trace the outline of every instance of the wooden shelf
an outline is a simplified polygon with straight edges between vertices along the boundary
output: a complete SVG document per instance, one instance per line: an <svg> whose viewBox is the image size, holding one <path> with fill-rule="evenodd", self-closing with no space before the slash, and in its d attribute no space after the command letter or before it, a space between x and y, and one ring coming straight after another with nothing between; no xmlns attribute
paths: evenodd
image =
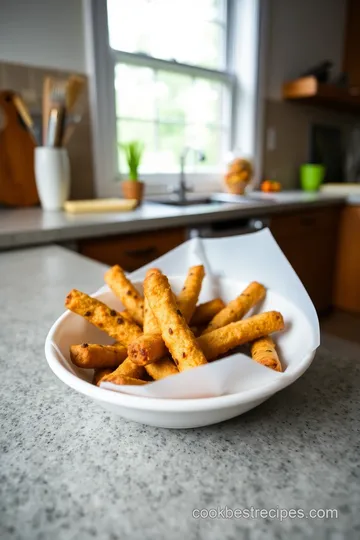
<svg viewBox="0 0 360 540"><path fill-rule="evenodd" d="M339 110L356 113L360 113L360 92L356 95L350 93L348 89L338 87L334 85L318 83L317 79L313 75L284 83L282 90L283 99L301 103L306 103Z"/></svg>

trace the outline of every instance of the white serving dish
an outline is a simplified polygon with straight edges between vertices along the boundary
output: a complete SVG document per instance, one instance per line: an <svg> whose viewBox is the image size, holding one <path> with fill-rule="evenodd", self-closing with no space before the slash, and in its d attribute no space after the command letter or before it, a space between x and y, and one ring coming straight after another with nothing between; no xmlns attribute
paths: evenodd
<svg viewBox="0 0 360 540"><path fill-rule="evenodd" d="M275 309L281 311L289 328L283 333L277 335L277 341L285 369L285 373L278 373L258 364L241 354L218 361L142 387L116 387L116 391L97 387L91 384L93 370L82 370L72 365L68 351L71 344L86 342L109 344L112 340L81 317L69 312L64 313L54 324L47 337L45 347L45 354L50 367L58 378L70 387L94 400L102 407L130 420L154 426L172 428L193 428L217 423L237 416L255 407L300 377L310 365L315 353L314 349L305 350L306 343L311 344L316 340L316 333L305 313L281 294L269 289L260 311ZM227 302L242 291L248 282L239 281L226 278L218 278L216 286L220 295ZM105 286L94 295L115 309L122 309L121 304ZM213 280L205 279L202 290L200 301L205 301L213 296ZM169 278L173 289L177 293L181 288L185 276ZM141 292L141 281L133 282ZM170 398L171 394L182 397ZM224 391L226 395L217 395ZM216 397L200 397L211 395ZM151 397L154 395L166 397ZM187 398L195 395L199 397Z"/></svg>

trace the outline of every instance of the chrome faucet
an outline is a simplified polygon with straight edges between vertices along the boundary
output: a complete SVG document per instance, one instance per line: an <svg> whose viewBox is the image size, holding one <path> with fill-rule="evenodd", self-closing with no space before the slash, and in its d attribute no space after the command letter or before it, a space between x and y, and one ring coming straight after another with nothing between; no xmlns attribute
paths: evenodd
<svg viewBox="0 0 360 540"><path fill-rule="evenodd" d="M185 169L186 159L189 152L192 151L199 162L206 160L205 159L205 154L200 150L196 148L190 147L185 147L180 156L180 171L179 182L178 186L171 192L177 194L181 202L186 202L186 193L193 191L193 188L187 186L186 182L185 173Z"/></svg>

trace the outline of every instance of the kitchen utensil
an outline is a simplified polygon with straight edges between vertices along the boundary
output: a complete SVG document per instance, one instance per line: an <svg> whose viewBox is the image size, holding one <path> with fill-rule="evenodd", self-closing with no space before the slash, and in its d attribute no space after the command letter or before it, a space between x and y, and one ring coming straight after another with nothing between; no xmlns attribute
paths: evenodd
<svg viewBox="0 0 360 540"><path fill-rule="evenodd" d="M70 171L69 160L67 152L65 148L37 147L35 150L35 163L36 183L42 207L45 210L61 210L65 202L69 197L70 185Z"/></svg>
<svg viewBox="0 0 360 540"><path fill-rule="evenodd" d="M39 143L38 142L35 134L34 127L34 123L32 118L23 100L20 95L16 94L13 97L13 102L23 122L27 128L35 144Z"/></svg>
<svg viewBox="0 0 360 540"><path fill-rule="evenodd" d="M323 181L325 174L325 167L320 164L305 164L300 167L300 176L301 186L304 191L317 191Z"/></svg>
<svg viewBox="0 0 360 540"><path fill-rule="evenodd" d="M109 199L97 199L93 200L73 201L65 201L64 208L66 212L74 214L83 213L108 212L112 212L129 211L133 210L137 205L137 199L127 200L115 198L111 198Z"/></svg>
<svg viewBox="0 0 360 540"><path fill-rule="evenodd" d="M66 146L69 142L75 130L77 125L81 122L82 118L81 114L77 114L75 115L66 117L65 128L64 136L63 141L63 145Z"/></svg>
<svg viewBox="0 0 360 540"><path fill-rule="evenodd" d="M12 206L29 206L37 204L39 201L35 180L34 169L34 153L35 143L14 102L15 92L5 90L0 92L0 105L2 122L2 128L0 131L0 203Z"/></svg>
<svg viewBox="0 0 360 540"><path fill-rule="evenodd" d="M77 75L73 75L69 77L67 82L66 93L66 108L68 113L72 113L81 96L83 93L86 81L85 78Z"/></svg>
<svg viewBox="0 0 360 540"><path fill-rule="evenodd" d="M43 145L46 145L47 139L47 132L49 120L51 105L50 98L53 85L53 78L49 77L45 77L43 84L43 88L42 111L42 139Z"/></svg>
<svg viewBox="0 0 360 540"><path fill-rule="evenodd" d="M68 144L75 129L77 124L81 121L84 105L84 98L85 78L77 75L73 75L68 79L66 97L66 109L67 119L65 127L64 139L63 142L64 146Z"/></svg>
<svg viewBox="0 0 360 540"><path fill-rule="evenodd" d="M64 133L66 108L66 94L67 82L64 80L57 80L53 82L50 97L50 112L47 136L47 146L56 147L62 146Z"/></svg>

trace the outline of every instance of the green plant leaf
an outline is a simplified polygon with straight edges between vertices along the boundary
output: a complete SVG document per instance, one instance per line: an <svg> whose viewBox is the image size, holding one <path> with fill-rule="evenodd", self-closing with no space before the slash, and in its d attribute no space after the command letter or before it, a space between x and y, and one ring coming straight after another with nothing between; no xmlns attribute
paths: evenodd
<svg viewBox="0 0 360 540"><path fill-rule="evenodd" d="M125 151L124 152L129 169L129 179L134 181L138 181L138 171L144 151L144 142L135 140L119 144L121 150Z"/></svg>

